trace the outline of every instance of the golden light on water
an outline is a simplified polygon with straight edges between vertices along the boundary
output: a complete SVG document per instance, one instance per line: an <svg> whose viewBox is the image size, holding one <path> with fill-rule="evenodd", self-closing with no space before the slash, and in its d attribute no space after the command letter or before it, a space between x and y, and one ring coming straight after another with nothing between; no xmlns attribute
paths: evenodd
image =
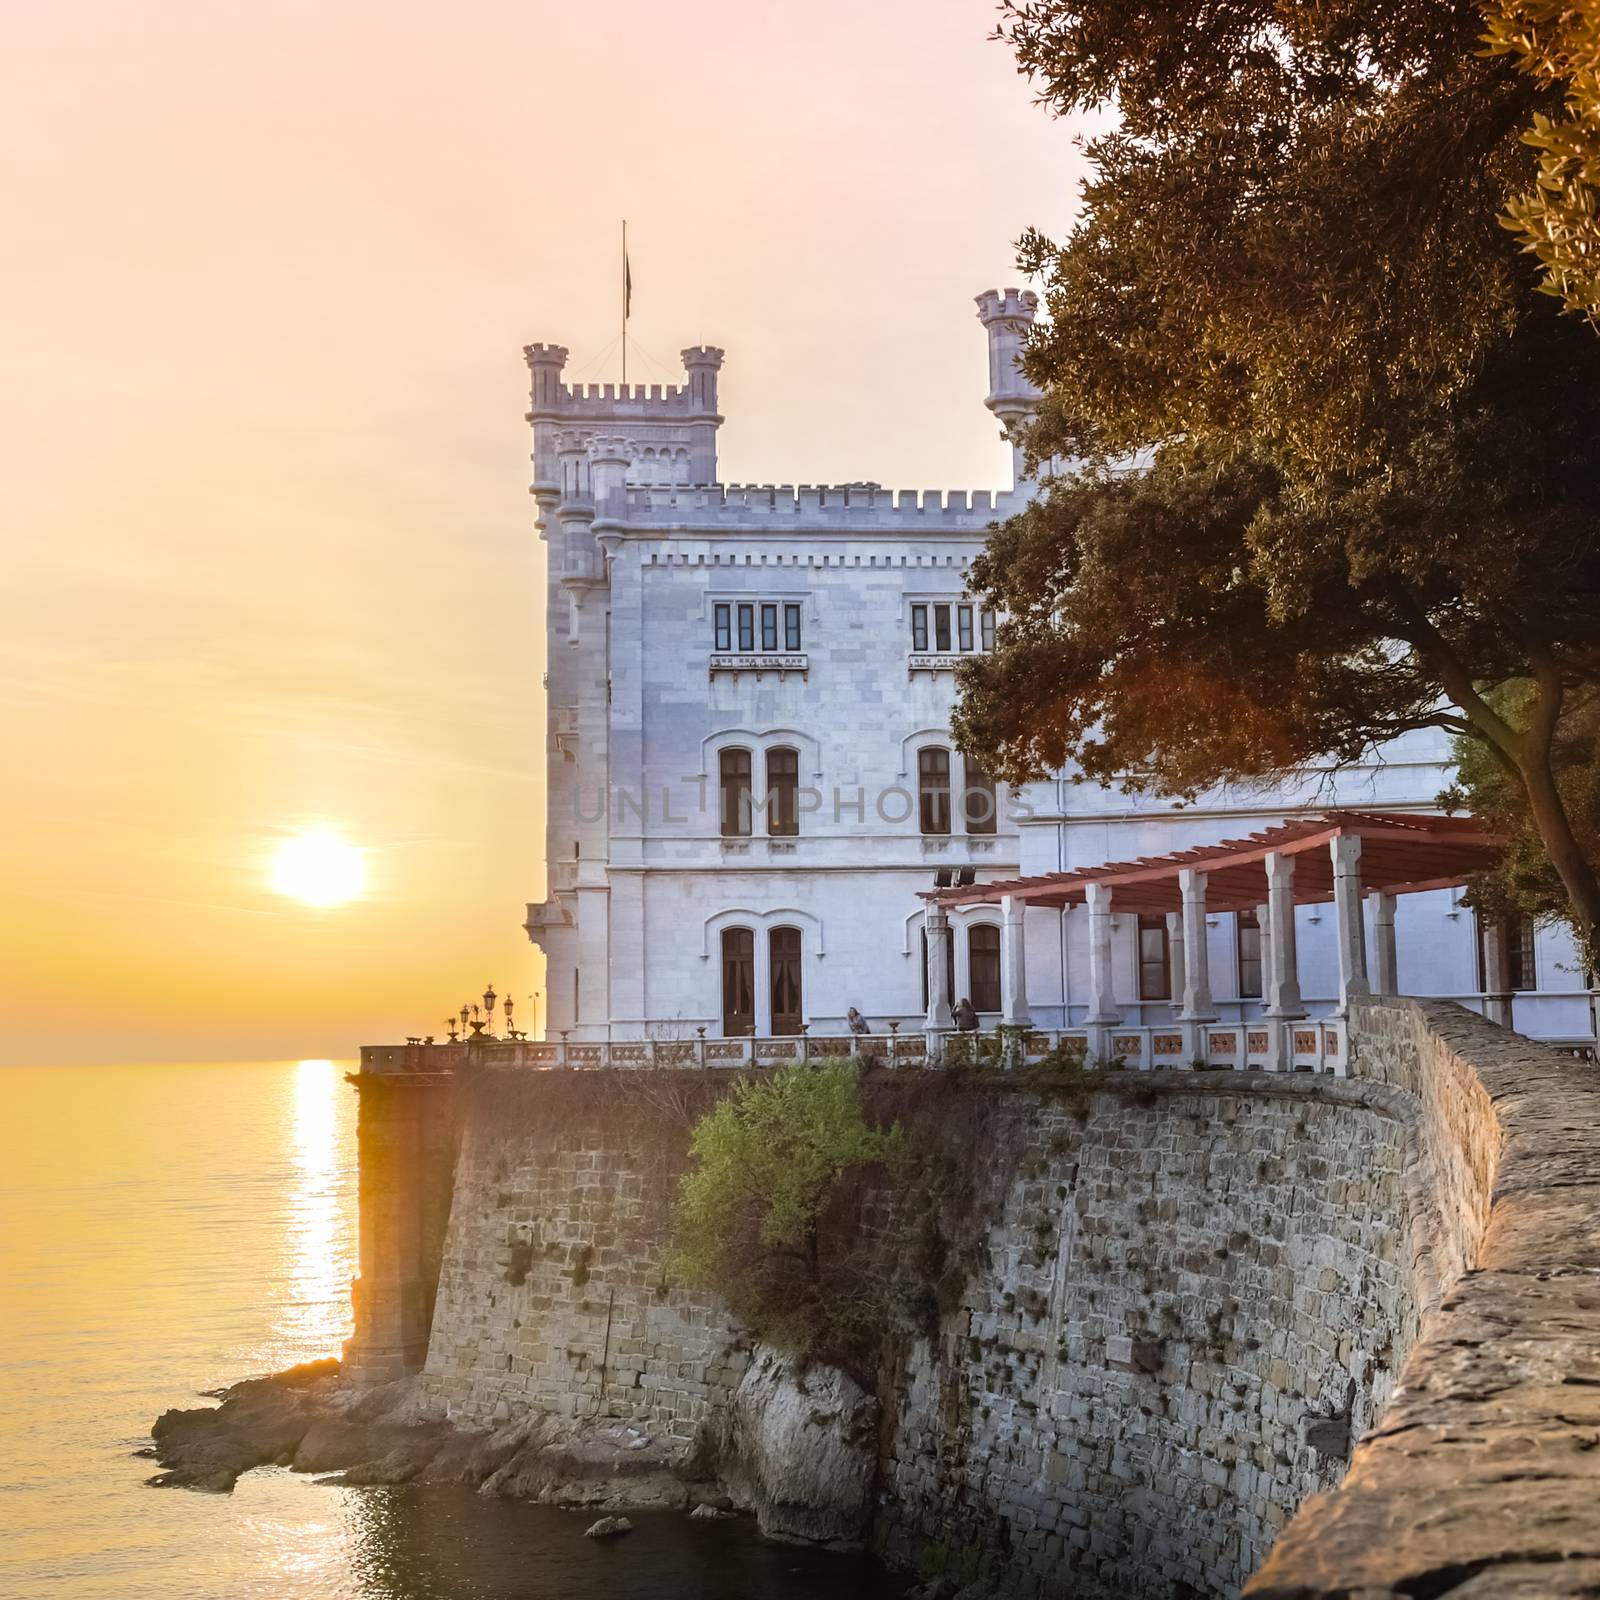
<svg viewBox="0 0 1600 1600"><path fill-rule="evenodd" d="M347 1328L349 1262L341 1229L338 1097L345 1089L339 1068L329 1059L305 1059L297 1064L293 1095L293 1175L289 1216L289 1273L288 1298L279 1332L291 1346L333 1354Z"/></svg>
<svg viewBox="0 0 1600 1600"><path fill-rule="evenodd" d="M271 859L270 883L276 893L310 906L330 909L361 897L367 886L367 852L346 840L337 830L323 828L299 830L281 841Z"/></svg>

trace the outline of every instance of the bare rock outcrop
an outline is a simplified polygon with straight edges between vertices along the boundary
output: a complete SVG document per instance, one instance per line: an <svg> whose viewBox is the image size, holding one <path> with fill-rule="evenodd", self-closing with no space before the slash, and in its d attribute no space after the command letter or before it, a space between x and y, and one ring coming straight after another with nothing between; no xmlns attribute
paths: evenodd
<svg viewBox="0 0 1600 1600"><path fill-rule="evenodd" d="M833 1367L806 1364L759 1345L733 1396L719 1446L718 1474L738 1500L756 1512L762 1532L770 1537L827 1544L859 1541L870 1522L876 1466L877 1403L846 1375Z"/></svg>
<svg viewBox="0 0 1600 1600"><path fill-rule="evenodd" d="M307 1364L267 1378L247 1380L220 1392L218 1406L167 1411L153 1426L154 1455L165 1470L148 1481L155 1486L229 1492L243 1472L270 1463L309 1473L338 1475L337 1481L352 1485L399 1484L421 1479L471 1484L484 1494L605 1510L686 1509L710 1487L687 1441L652 1439L623 1424L595 1424L533 1413L491 1429L461 1429L447 1420L411 1378L366 1388L343 1380L337 1360Z"/></svg>

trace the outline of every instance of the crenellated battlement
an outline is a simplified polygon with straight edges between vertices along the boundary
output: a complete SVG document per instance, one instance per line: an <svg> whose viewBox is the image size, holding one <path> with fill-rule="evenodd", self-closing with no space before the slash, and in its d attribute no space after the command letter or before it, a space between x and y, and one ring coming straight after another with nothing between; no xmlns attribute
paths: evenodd
<svg viewBox="0 0 1600 1600"><path fill-rule="evenodd" d="M978 535L994 520L1014 513L1031 495L1031 485L1019 491L893 490L867 482L840 485L740 484L700 486L629 486L625 498L627 529L642 532L685 525L741 531L770 530L790 535L804 531L892 531L911 534L936 530Z"/></svg>
<svg viewBox="0 0 1600 1600"><path fill-rule="evenodd" d="M529 421L717 421L717 376L725 356L723 349L707 345L690 346L681 352L687 380L684 384L563 383L560 376L570 352L560 345L538 343L524 346L524 355L533 377Z"/></svg>
<svg viewBox="0 0 1600 1600"><path fill-rule="evenodd" d="M633 385L592 383L584 385L561 385L558 392L561 398L571 405L602 403L634 406L641 405L685 409L688 401L688 388L680 385Z"/></svg>

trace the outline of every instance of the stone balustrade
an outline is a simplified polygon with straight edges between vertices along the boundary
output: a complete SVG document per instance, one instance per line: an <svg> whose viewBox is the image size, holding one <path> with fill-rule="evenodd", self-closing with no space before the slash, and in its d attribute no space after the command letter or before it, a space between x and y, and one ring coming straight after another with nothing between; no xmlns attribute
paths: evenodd
<svg viewBox="0 0 1600 1600"><path fill-rule="evenodd" d="M533 1069L745 1069L859 1057L883 1066L916 1068L941 1065L992 1064L1004 1067L1036 1063L1057 1054L1080 1058L1086 1068L1113 1066L1130 1069L1270 1070L1274 1055L1272 1019L1207 1025L1202 1034L1203 1057L1187 1057L1184 1030L1179 1025L1058 1030L1033 1028L929 1035L919 1032L728 1038L519 1041L498 1039L363 1047L360 1067L364 1074L451 1073L475 1061L487 1066ZM1286 1023L1294 1070L1347 1075L1346 1025L1339 1017Z"/></svg>

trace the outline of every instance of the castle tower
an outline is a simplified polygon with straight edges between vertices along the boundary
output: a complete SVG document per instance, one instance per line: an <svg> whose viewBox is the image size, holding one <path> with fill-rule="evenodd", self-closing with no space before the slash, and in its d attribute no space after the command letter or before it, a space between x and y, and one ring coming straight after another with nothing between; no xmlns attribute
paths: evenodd
<svg viewBox="0 0 1600 1600"><path fill-rule="evenodd" d="M1021 483L1024 473L1022 437L1037 408L1040 392L1021 370L1020 361L1038 306L1037 296L1031 291L1008 288L1003 291L989 290L977 297L979 319L988 335L990 392L984 404L1001 421L1003 435L1013 446L1013 484Z"/></svg>
<svg viewBox="0 0 1600 1600"><path fill-rule="evenodd" d="M688 378L687 386L692 420L689 424L690 484L711 484L717 480L716 432L723 419L718 412L718 375L725 353L715 347L697 346L684 349L681 354Z"/></svg>

